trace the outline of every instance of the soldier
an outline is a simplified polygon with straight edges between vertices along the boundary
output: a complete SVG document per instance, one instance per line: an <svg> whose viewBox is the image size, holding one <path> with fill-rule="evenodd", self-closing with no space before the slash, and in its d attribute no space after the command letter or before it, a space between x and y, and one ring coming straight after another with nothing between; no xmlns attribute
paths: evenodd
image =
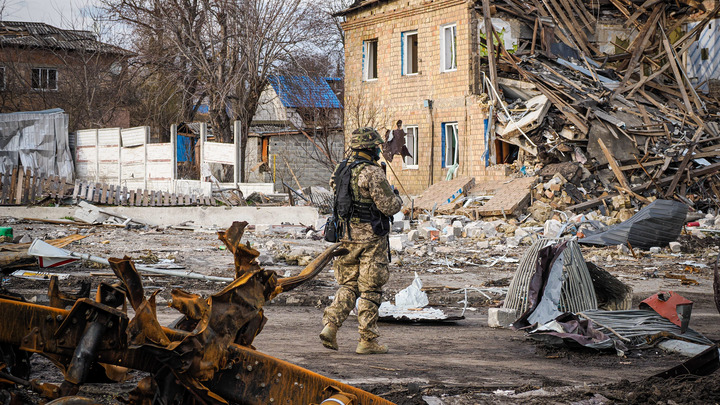
<svg viewBox="0 0 720 405"><path fill-rule="evenodd" d="M387 353L388 348L378 343L378 309L381 302L382 288L389 278L389 249L387 235L390 229L390 217L401 210L402 202L397 191L392 188L386 178L384 170L377 164L380 157L380 145L385 142L371 126L354 130L350 140L351 156L336 167L331 184L339 202L346 198L351 205L349 218L345 218L347 226L342 241L342 247L348 249L350 253L336 260L335 277L340 286L331 305L325 309L323 318L324 328L320 335L323 346L334 350L338 349L336 333L354 307L358 296L358 318L360 339L356 349L357 354L374 354ZM343 190L342 184L349 184L348 190Z"/></svg>

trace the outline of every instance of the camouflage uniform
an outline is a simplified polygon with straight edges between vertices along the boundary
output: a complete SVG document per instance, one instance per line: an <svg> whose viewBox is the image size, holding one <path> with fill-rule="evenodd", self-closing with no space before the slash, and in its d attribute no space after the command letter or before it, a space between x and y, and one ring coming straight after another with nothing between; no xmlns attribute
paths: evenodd
<svg viewBox="0 0 720 405"><path fill-rule="evenodd" d="M368 341L379 337L377 325L379 306L381 302L382 288L389 278L388 262L388 252L389 248L386 236L381 237L374 234L370 223L361 222L356 218L352 218L350 228L350 239L342 239L342 246L351 252L347 255L335 260L335 277L340 286L331 305L324 310L323 324L332 323L339 328L354 307L358 296L358 326L360 337ZM400 211L403 201L391 188L381 167L375 164L368 163L359 165L352 169L351 187L354 196L359 196L360 202L374 202L379 210L389 217Z"/></svg>

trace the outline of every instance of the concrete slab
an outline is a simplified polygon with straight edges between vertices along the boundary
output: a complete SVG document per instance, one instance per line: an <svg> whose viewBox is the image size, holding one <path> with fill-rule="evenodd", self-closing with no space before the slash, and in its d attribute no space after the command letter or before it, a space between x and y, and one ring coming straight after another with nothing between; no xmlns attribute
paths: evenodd
<svg viewBox="0 0 720 405"><path fill-rule="evenodd" d="M319 217L317 209L312 207L169 207L132 207L112 206L112 211L120 215L124 215L136 220L156 226L167 226L176 225L188 221L192 221L199 226L216 226L224 229L230 226L233 221L246 221L252 225L279 225L284 223L291 224L315 225ZM8 216L18 218L32 218L56 220L75 215L76 206L60 207L10 207L6 206L0 209L0 216Z"/></svg>

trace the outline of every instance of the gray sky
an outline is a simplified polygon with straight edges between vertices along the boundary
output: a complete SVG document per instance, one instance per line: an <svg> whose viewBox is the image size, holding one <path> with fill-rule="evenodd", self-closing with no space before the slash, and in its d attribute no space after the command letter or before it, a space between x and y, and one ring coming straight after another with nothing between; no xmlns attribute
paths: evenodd
<svg viewBox="0 0 720 405"><path fill-rule="evenodd" d="M99 4L99 0L0 0L0 4L5 3L5 10L2 16L2 20L42 22L61 28L68 29L92 29L92 20L89 16L93 13L95 9Z"/></svg>

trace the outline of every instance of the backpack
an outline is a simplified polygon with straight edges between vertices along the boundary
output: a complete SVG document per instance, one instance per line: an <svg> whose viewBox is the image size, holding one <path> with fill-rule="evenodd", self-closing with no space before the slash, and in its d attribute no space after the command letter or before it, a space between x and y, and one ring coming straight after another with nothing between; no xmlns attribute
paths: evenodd
<svg viewBox="0 0 720 405"><path fill-rule="evenodd" d="M361 164L370 162L364 159L359 159L349 163L346 158L338 166L333 176L335 187L335 192L333 208L333 213L326 222L324 239L329 242L336 243L344 236L346 231L349 231L349 221L353 211L353 202L352 193L350 189L350 184L352 176L352 169Z"/></svg>

